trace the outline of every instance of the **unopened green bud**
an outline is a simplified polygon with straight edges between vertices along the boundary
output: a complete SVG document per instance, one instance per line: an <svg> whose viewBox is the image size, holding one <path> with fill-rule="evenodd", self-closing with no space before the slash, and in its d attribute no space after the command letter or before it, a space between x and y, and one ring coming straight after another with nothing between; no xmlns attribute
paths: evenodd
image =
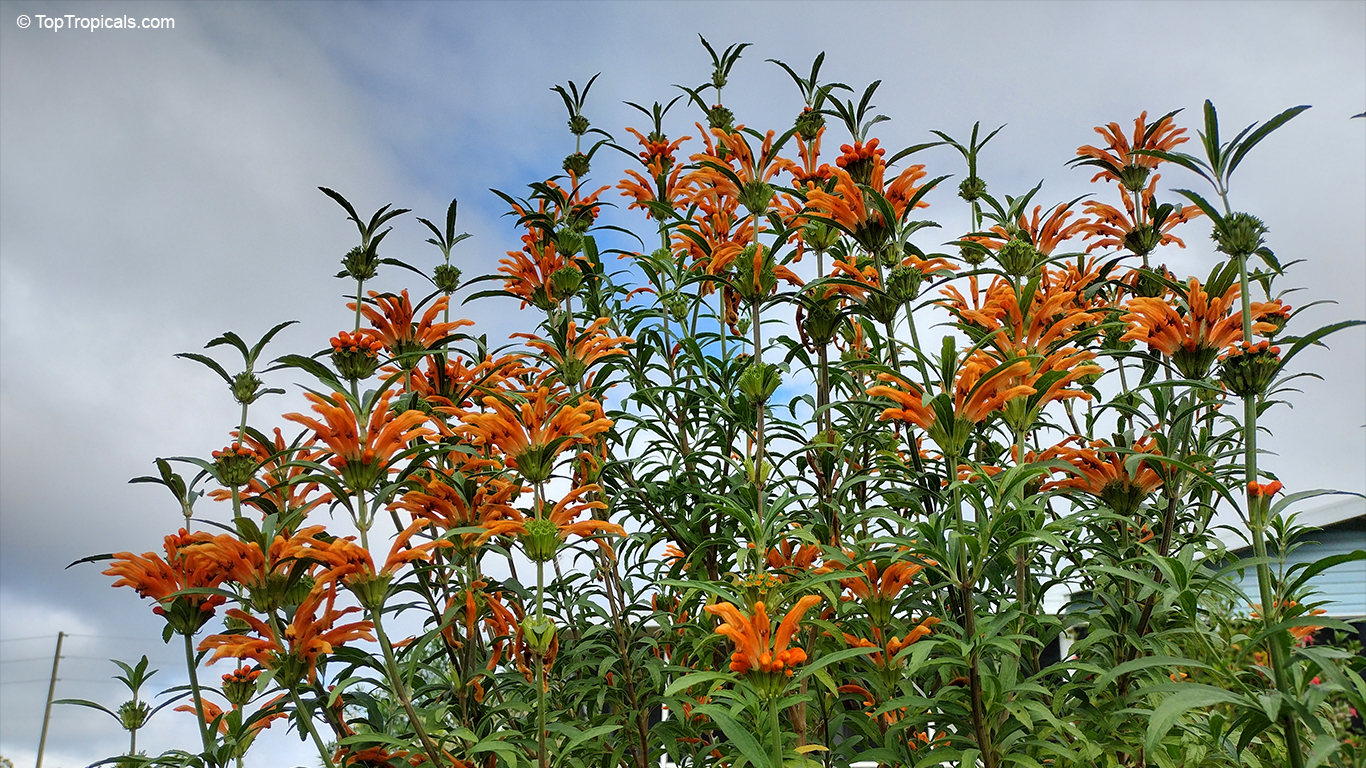
<svg viewBox="0 0 1366 768"><path fill-rule="evenodd" d="M256 395L262 383L260 379L247 370L235 376L231 386L234 397L238 403L249 404L256 399Z"/></svg>
<svg viewBox="0 0 1366 768"><path fill-rule="evenodd" d="M562 165L563 170L576 176L581 178L587 175L590 169L590 160L588 156L581 152L576 152L566 157Z"/></svg>
<svg viewBox="0 0 1366 768"><path fill-rule="evenodd" d="M1137 192L1142 190L1146 184L1151 170L1147 167L1139 164L1132 164L1120 169L1118 176L1119 183L1127 190L1131 192Z"/></svg>
<svg viewBox="0 0 1366 768"><path fill-rule="evenodd" d="M808 106L804 108L797 118L794 127L797 134L804 141L812 141L819 135L820 129L825 126L825 116L820 112Z"/></svg>
<svg viewBox="0 0 1366 768"><path fill-rule="evenodd" d="M1267 227L1259 218L1245 213L1232 213L1216 223L1212 236L1216 242L1220 251L1237 258L1245 258L1253 254L1263 246Z"/></svg>
<svg viewBox="0 0 1366 768"><path fill-rule="evenodd" d="M1123 239L1123 245L1134 254L1141 257L1149 254L1161 244L1162 234L1159 228L1150 223L1137 224L1133 229L1126 233Z"/></svg>
<svg viewBox="0 0 1366 768"><path fill-rule="evenodd" d="M825 300L816 300L805 308L802 324L802 331L810 342L819 345L828 345L835 339L841 317L836 306L836 302L833 298Z"/></svg>
<svg viewBox="0 0 1366 768"><path fill-rule="evenodd" d="M812 249L823 252L828 250L836 244L840 237L840 231L836 228L819 221L810 221L804 225L801 236L804 243Z"/></svg>
<svg viewBox="0 0 1366 768"><path fill-rule="evenodd" d="M889 273L887 283L887 292L893 300L902 303L913 301L918 295L924 279L923 273L916 267L909 265L899 265Z"/></svg>
<svg viewBox="0 0 1366 768"><path fill-rule="evenodd" d="M356 280L368 280L376 276L379 260L377 253L373 248L368 249L357 246L349 251L342 259L344 275Z"/></svg>
<svg viewBox="0 0 1366 768"><path fill-rule="evenodd" d="M125 730L136 731L145 725L151 714L151 708L147 703L139 700L129 700L119 706L117 712L120 722Z"/></svg>
<svg viewBox="0 0 1366 768"><path fill-rule="evenodd" d="M577 267L569 265L560 268L551 274L550 278L553 289L553 296L558 300L576 294L583 283L583 274Z"/></svg>
<svg viewBox="0 0 1366 768"><path fill-rule="evenodd" d="M562 227L555 232L555 243L557 251L566 256L572 257L582 251L584 238L582 233L570 227Z"/></svg>
<svg viewBox="0 0 1366 768"><path fill-rule="evenodd" d="M343 583L355 596L362 607L372 610L378 610L382 608L387 597L392 577L388 575L365 574L348 577Z"/></svg>
<svg viewBox="0 0 1366 768"><path fill-rule="evenodd" d="M685 297L676 293L671 293L663 301L666 310L671 318L677 322L682 322L687 318L689 309L689 303Z"/></svg>
<svg viewBox="0 0 1366 768"><path fill-rule="evenodd" d="M540 656L546 656L554 644L557 632L556 626L550 618L530 616L523 620L521 626L524 636L531 651Z"/></svg>
<svg viewBox="0 0 1366 768"><path fill-rule="evenodd" d="M435 267L433 273L434 282L437 289L448 296L456 291L459 285L461 276L461 269L449 264L442 264Z"/></svg>
<svg viewBox="0 0 1366 768"><path fill-rule="evenodd" d="M259 465L258 457L251 450L243 448L238 442L220 451L213 451L213 463L215 479L221 484L227 487L240 487L246 485L252 478Z"/></svg>
<svg viewBox="0 0 1366 768"><path fill-rule="evenodd" d="M758 180L745 183L740 190L739 201L751 214L762 214L766 212L774 194L772 186L765 182Z"/></svg>
<svg viewBox="0 0 1366 768"><path fill-rule="evenodd" d="M742 394L753 404L759 405L765 403L782 382L782 376L777 364L751 362L739 378L738 386Z"/></svg>
<svg viewBox="0 0 1366 768"><path fill-rule="evenodd" d="M1203 345L1199 345L1192 348L1184 346L1178 347L1172 355L1172 361L1184 378L1192 380L1204 379L1209 373L1218 353L1218 348Z"/></svg>
<svg viewBox="0 0 1366 768"><path fill-rule="evenodd" d="M552 521L547 519L534 519L527 521L524 525L524 532L519 538L527 557L534 562L547 562L553 559L558 551L561 539L558 526Z"/></svg>
<svg viewBox="0 0 1366 768"><path fill-rule="evenodd" d="M986 193L987 186L985 181L975 176L969 176L962 181L959 186L959 196L966 201L970 203L982 197Z"/></svg>
<svg viewBox="0 0 1366 768"><path fill-rule="evenodd" d="M1015 277L1022 277L1031 274L1037 265L1039 258L1039 253L1031 243L1025 238L1016 236L1007 241L996 253L996 260L1004 272Z"/></svg>
<svg viewBox="0 0 1366 768"><path fill-rule="evenodd" d="M1168 289L1167 284L1163 281L1163 277L1170 279L1171 274L1164 266L1160 266L1155 269L1143 268L1138 269L1134 280L1133 291L1136 296L1146 298L1157 298L1164 295Z"/></svg>
<svg viewBox="0 0 1366 768"><path fill-rule="evenodd" d="M589 120L581 114L577 114L569 119L568 124L571 134L578 136L584 135L588 130L590 126Z"/></svg>
<svg viewBox="0 0 1366 768"><path fill-rule="evenodd" d="M1275 376L1280 366L1279 348L1275 347L1264 341L1254 345L1241 344L1229 353L1222 361L1219 374L1220 380L1229 391L1243 398L1259 396L1265 393Z"/></svg>
<svg viewBox="0 0 1366 768"><path fill-rule="evenodd" d="M960 258L967 264L972 267L979 267L985 262L989 252L985 248L977 247L962 246L960 249Z"/></svg>
<svg viewBox="0 0 1366 768"><path fill-rule="evenodd" d="M727 108L719 104L711 107L707 112L708 123L710 128L716 129L720 129L728 133L733 132L734 118L733 112Z"/></svg>

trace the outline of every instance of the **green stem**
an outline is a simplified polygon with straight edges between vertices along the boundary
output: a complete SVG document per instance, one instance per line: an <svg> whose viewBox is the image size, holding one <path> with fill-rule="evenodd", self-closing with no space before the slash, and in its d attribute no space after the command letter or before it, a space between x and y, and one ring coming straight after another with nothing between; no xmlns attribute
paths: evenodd
<svg viewBox="0 0 1366 768"><path fill-rule="evenodd" d="M537 705L537 728L538 762L539 768L549 768L549 763L546 730L546 684L545 653L537 651L536 683ZM537 584L536 597L536 616L538 633L544 631L544 598L545 590L543 561L536 559ZM544 504L544 492L543 483L536 483L535 488L536 516L540 520Z"/></svg>
<svg viewBox="0 0 1366 768"><path fill-rule="evenodd" d="M1273 576L1266 560L1267 554L1265 538L1266 517L1262 500L1253 496L1249 486L1247 500L1254 555L1258 560L1257 571L1259 592L1262 602L1262 615L1265 625L1270 626L1278 610L1274 601ZM1250 484L1257 480L1257 394L1244 397L1245 482ZM1288 634L1282 630L1267 639L1276 689L1289 700L1294 698L1286 673L1287 661L1284 640ZM1252 323L1246 257L1238 256L1237 260L1239 269L1243 342L1250 344L1252 337ZM1304 759L1298 729L1298 719L1292 710L1287 710L1282 721L1292 768L1304 768ZM1225 194L1220 190L1227 212L1228 206Z"/></svg>
<svg viewBox="0 0 1366 768"><path fill-rule="evenodd" d="M780 768L783 764L783 743L779 712L779 700L776 696L769 701L769 726L773 741L772 748L772 763L775 768Z"/></svg>
<svg viewBox="0 0 1366 768"><path fill-rule="evenodd" d="M381 620L381 610L370 607L369 612L382 650L386 666L395 693L408 716L415 732L423 746L424 751L435 765L441 765L442 761L440 751L425 731L420 718L416 712L396 661L391 644L383 628Z"/></svg>
<svg viewBox="0 0 1366 768"><path fill-rule="evenodd" d="M363 279L357 279L356 300L355 323L353 333L358 333L361 327L362 312L361 309L363 303L362 299L363 287Z"/></svg>
<svg viewBox="0 0 1366 768"><path fill-rule="evenodd" d="M191 634L183 634L187 667L196 714L203 746L206 752L210 750L213 745L206 720L201 688L198 680L197 667Z"/></svg>
<svg viewBox="0 0 1366 768"><path fill-rule="evenodd" d="M305 729L311 737L319 754L325 768L335 768L325 743L315 728L311 711L305 705L294 686L289 686L290 695L300 715L299 720L303 722Z"/></svg>

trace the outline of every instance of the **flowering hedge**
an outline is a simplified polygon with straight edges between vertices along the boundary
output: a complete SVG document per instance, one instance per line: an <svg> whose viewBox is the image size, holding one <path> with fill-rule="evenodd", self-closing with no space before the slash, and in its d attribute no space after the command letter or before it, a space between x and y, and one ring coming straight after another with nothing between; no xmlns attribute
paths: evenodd
<svg viewBox="0 0 1366 768"><path fill-rule="evenodd" d="M1334 559L1296 570L1279 567L1299 530L1285 512L1317 492L1286 493L1259 459L1257 419L1287 396L1297 353L1350 323L1302 330L1282 297L1288 269L1266 245L1263 220L1231 208L1230 177L1253 148L1307 107L1295 107L1226 139L1208 102L1195 137L1171 114L1101 127L1071 162L1094 174L1091 196L1053 205L1035 203L1040 188L999 195L978 171L994 130L888 151L876 136L875 83L861 92L783 66L805 104L783 132L742 126L721 96L743 44L712 55L712 81L647 109L630 149L591 124L583 109L592 84L558 87L575 145L558 176L531 184L524 199L502 193L522 238L494 274L462 282L454 200L442 222L418 218L442 257L429 273L380 254L401 208L363 215L332 189L360 239L341 261L355 322L313 353L262 357L286 322L251 345L230 331L207 345L241 353L241 365L186 352L222 377L242 411L225 448L208 458L157 459L154 481L169 488L185 521L160 552L95 556L166 619L165 640L183 642L191 685L180 706L201 725L199 746L152 757L136 754L136 734L153 712L139 697L147 666L123 665L133 698L116 712L133 739L120 765L239 765L263 727L291 727L314 744L324 766L551 766L756 765L1186 766L1347 764L1363 759L1338 712L1366 698L1357 660L1308 641L1318 628L1346 626L1321 616L1308 581ZM951 178L912 159L931 147L952 147L967 165L957 189L972 226L958 236L934 231L926 196ZM507 346L492 347L451 314L455 297L535 310ZM251 420L251 405L272 392L260 378L306 377L310 410L267 432ZM1223 261L1207 276L1179 277L1184 239L1212 232ZM1239 515L1254 556L1237 561L1212 534L1215 514ZM404 267L423 276L413 294L366 291L378 270ZM591 181L604 149L621 150L633 164L615 186ZM639 224L636 234L598 221L618 192ZM665 115L693 106L702 114L691 136L667 136ZM828 132L847 138L836 156L822 150ZM1165 174L1204 191L1158 188ZM1230 575L1256 571L1251 596ZM1044 609L1048 593L1067 596L1061 613Z"/></svg>

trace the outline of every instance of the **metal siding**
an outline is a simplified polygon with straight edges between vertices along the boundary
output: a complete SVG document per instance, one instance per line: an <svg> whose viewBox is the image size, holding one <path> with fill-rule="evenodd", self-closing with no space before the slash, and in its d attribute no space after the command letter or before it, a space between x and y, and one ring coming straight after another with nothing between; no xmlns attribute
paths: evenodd
<svg viewBox="0 0 1366 768"><path fill-rule="evenodd" d="M1355 617L1366 616L1366 560L1356 560L1329 568L1317 575L1311 582L1317 593L1309 599L1314 603L1321 603L1331 617ZM1315 532L1308 541L1292 552L1287 561L1287 567L1302 563L1310 563L1326 557L1366 549L1366 532L1358 530ZM1239 586L1255 599L1257 590L1255 570L1248 568L1239 582Z"/></svg>

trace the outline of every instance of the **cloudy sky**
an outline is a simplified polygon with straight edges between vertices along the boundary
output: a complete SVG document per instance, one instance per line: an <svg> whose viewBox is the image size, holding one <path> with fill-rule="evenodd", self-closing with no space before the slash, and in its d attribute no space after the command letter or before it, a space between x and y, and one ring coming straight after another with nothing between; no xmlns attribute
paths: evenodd
<svg viewBox="0 0 1366 768"><path fill-rule="evenodd" d="M315 186L336 187L366 213L390 201L438 220L451 196L461 200L461 228L475 235L457 251L467 275L491 271L516 238L491 187L515 192L554 173L572 146L553 85L602 73L585 114L625 141L624 125L644 126L622 101L662 101L709 76L698 33L719 44L754 42L735 71L725 99L749 126L784 129L801 106L796 90L769 57L803 68L826 50L826 76L861 87L878 78L885 147L928 141L930 128L964 136L975 120L1007 127L986 152L981 171L995 192L1020 194L1045 178L1039 201L1062 201L1088 191L1088 173L1063 167L1095 125L1183 108L1180 124L1191 126L1204 98L1214 100L1228 132L1297 104L1314 105L1255 152L1234 177L1233 205L1264 217L1281 261L1304 259L1286 283L1304 286L1289 302L1337 301L1308 315L1320 323L1366 315L1366 121L1348 119L1366 108L1366 3L807 3L495 4L473 3L42 3L0 1L0 745L0 753L23 765L33 759L54 635L72 633L59 694L119 703L106 658L148 655L165 670L156 682L175 682L177 653L154 639L160 624L130 590L112 591L96 566L63 566L93 552L153 549L180 521L165 490L125 482L149 471L155 456L204 455L226 444L236 409L215 375L174 357L229 329L254 337L282 319L305 321L282 334L274 352L312 352L346 322L336 261L354 242L354 229ZM1300 359L1327 380L1305 382L1299 406L1272 416L1269 465L1294 489L1328 486L1366 491L1366 344L1359 329ZM121 748L112 722L67 709L54 719L47 766L81 766ZM19 17L96 14L175 18L174 29L97 31L20 28ZM1205 274L1213 260L1203 224L1188 227L1190 249L1162 254L1177 274ZM388 254L430 267L438 258L411 217L390 235ZM194 743L187 715L167 713L141 743L151 750ZM517 329L497 302L467 309L493 339ZM953 230L962 225L948 185L929 211ZM310 759L291 737L273 733L273 762ZM300 404L293 393L260 406L259 427ZM695 134L696 111L680 105L667 127L672 135ZM962 174L953 152L922 154L933 173ZM604 153L594 177L610 183L622 164ZM1198 181L1172 171L1163 184L1194 187Z"/></svg>

